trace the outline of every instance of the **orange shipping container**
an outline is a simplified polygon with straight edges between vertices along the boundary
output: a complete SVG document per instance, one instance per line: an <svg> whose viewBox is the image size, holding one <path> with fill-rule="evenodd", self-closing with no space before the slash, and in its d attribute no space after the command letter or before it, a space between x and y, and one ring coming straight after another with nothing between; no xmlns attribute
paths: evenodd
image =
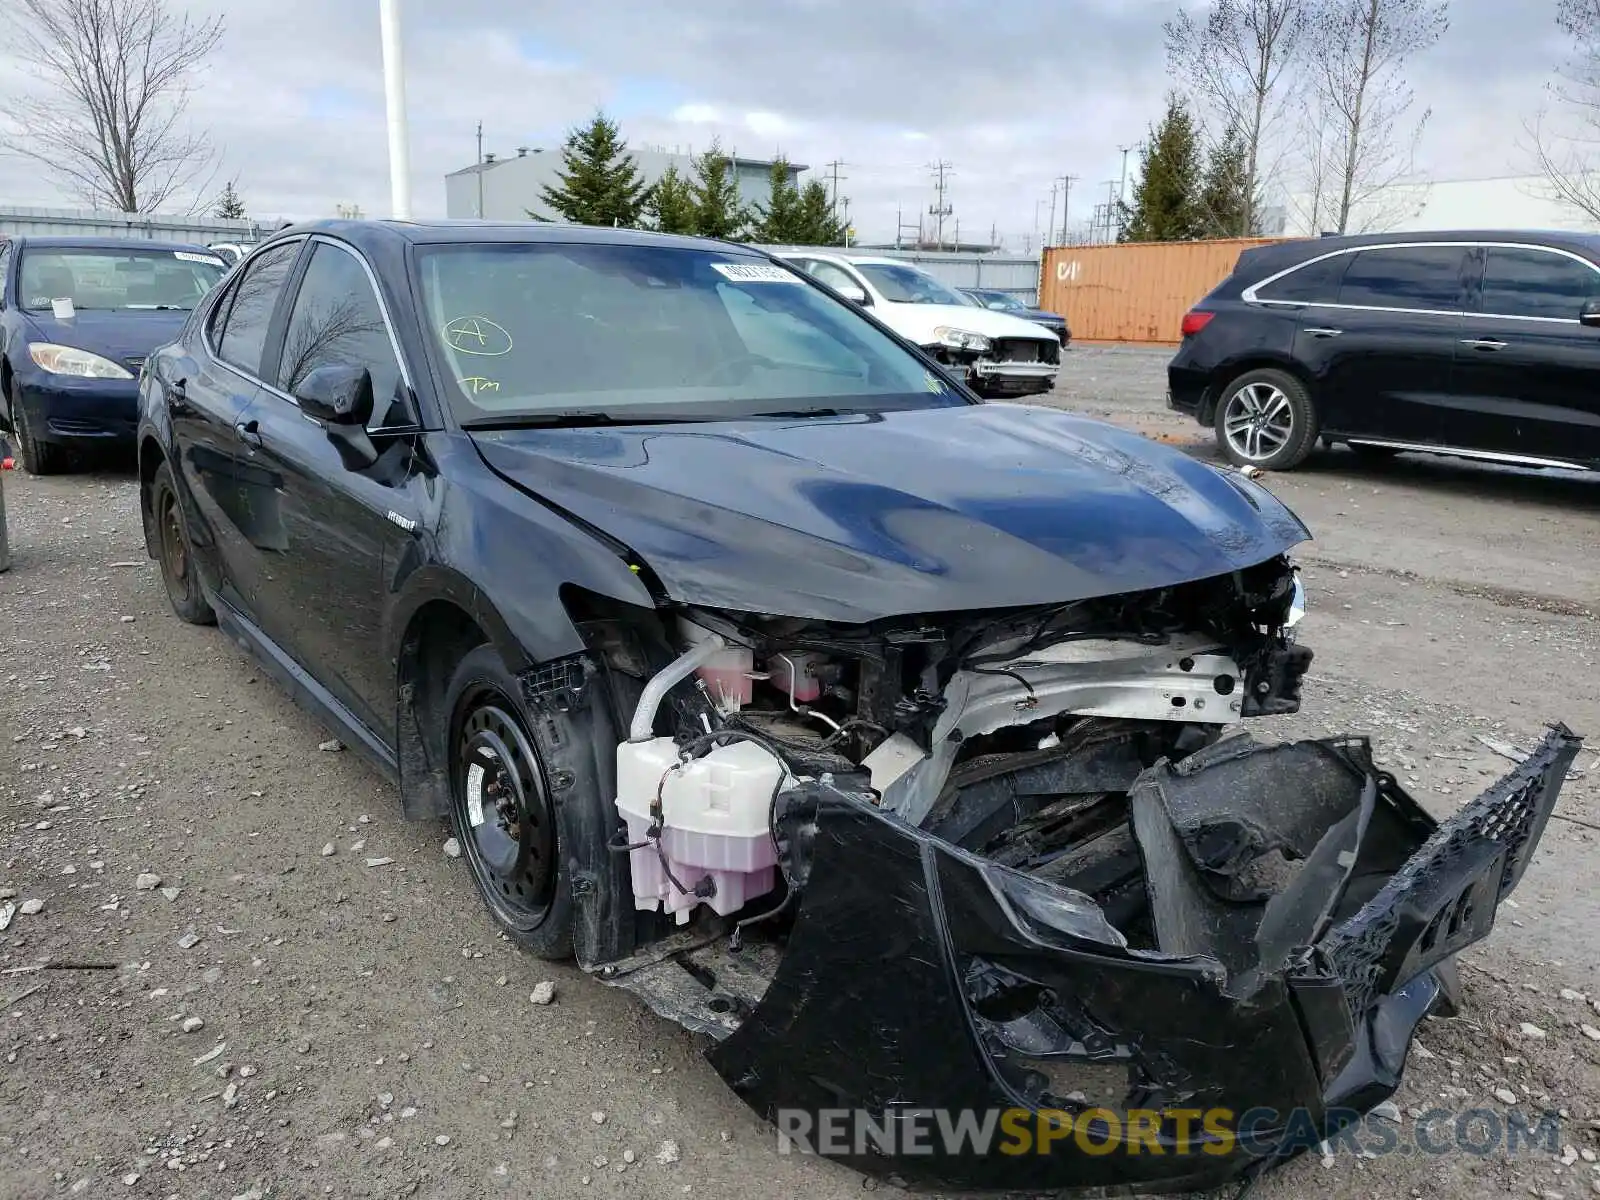
<svg viewBox="0 0 1600 1200"><path fill-rule="evenodd" d="M1199 242L1133 243L1050 248L1041 263L1040 308L1066 315L1075 341L1178 342L1183 314L1230 274L1242 250L1282 239L1225 239Z"/></svg>

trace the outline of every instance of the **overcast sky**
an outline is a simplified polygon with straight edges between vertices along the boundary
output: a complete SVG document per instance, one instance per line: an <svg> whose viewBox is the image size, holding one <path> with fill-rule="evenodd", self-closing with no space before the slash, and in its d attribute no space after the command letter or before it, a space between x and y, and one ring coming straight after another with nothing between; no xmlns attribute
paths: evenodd
<svg viewBox="0 0 1600 1200"><path fill-rule="evenodd" d="M1166 86L1161 27L1179 0L539 0L402 0L415 213L444 215L444 174L473 162L475 125L484 122L486 149L507 156L520 145L551 147L599 105L616 117L631 142L702 148L716 135L743 154L783 153L816 169L837 158L859 235L892 239L898 205L911 223L933 202L932 163L953 163L949 195L964 237L985 236L994 224L1014 248L1048 220L1051 178L1071 173L1075 224L1120 174L1119 146L1138 142L1160 110ZM377 0L168 0L199 14L226 13L228 35L197 86L189 116L210 135L253 216L317 216L349 203L377 216L389 210ZM1438 179L1513 174L1527 170L1521 126L1542 103L1544 86L1563 51L1553 23L1556 0L1453 0L1450 32L1411 72L1418 102L1433 109L1418 165ZM0 203L69 203L27 160L0 154ZM8 93L28 81L0 38L0 114Z"/></svg>

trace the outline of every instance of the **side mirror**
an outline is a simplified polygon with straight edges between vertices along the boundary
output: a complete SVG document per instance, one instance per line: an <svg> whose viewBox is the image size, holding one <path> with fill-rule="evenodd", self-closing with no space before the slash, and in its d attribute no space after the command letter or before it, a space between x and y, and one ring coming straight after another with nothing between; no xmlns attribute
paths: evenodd
<svg viewBox="0 0 1600 1200"><path fill-rule="evenodd" d="M352 471L366 470L377 462L379 455L365 428L375 411L372 379L368 369L349 365L328 365L316 368L307 374L294 393L302 412L322 423L329 439L335 446L345 467Z"/></svg>
<svg viewBox="0 0 1600 1200"><path fill-rule="evenodd" d="M366 368L347 365L326 365L310 371L295 390L295 397L306 414L327 425L364 427L374 413L374 399L371 375Z"/></svg>
<svg viewBox="0 0 1600 1200"><path fill-rule="evenodd" d="M841 284L836 289L841 296L853 303L864 307L872 305L870 298L863 288L855 284Z"/></svg>
<svg viewBox="0 0 1600 1200"><path fill-rule="evenodd" d="M1586 302L1582 308L1578 318L1581 325L1589 327L1600 328L1600 300L1593 299Z"/></svg>

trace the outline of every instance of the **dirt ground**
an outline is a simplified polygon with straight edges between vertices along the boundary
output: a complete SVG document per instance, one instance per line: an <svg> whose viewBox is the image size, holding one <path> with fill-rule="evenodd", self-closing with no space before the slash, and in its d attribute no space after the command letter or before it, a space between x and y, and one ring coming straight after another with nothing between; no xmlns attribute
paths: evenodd
<svg viewBox="0 0 1600 1200"><path fill-rule="evenodd" d="M219 633L178 624L142 548L132 474L118 466L64 478L4 477L15 566L0 578L0 898L20 907L0 942L0 1197L283 1197L676 1196L837 1198L893 1189L818 1160L777 1153L776 1138L716 1079L692 1038L577 971L529 960L496 936L438 827L402 823L392 792L352 754L319 750L330 734L300 712ZM1263 480L1301 513L1318 537L1302 554L1311 607L1303 638L1318 651L1303 713L1258 733L1365 732L1425 803L1444 815L1510 766L1484 741L1527 747L1550 719L1600 737L1600 479L1482 468L1408 455L1378 466L1332 451L1298 472ZM1401 1144L1426 1110L1561 1110L1556 1150L1306 1156L1262 1180L1253 1200L1322 1197L1578 1197L1600 1189L1600 888L1600 754L1584 751L1537 859L1490 941L1467 957L1465 1015L1427 1024L1397 1100ZM1183 441L1204 433L1160 409L1166 353L1082 348L1069 354L1053 402ZM555 983L555 1004L529 1003L538 982Z"/></svg>

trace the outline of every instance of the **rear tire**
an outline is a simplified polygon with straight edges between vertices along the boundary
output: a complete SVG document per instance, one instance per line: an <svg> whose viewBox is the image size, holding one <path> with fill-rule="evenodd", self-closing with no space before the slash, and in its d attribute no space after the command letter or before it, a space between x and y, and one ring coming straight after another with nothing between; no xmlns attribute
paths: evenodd
<svg viewBox="0 0 1600 1200"><path fill-rule="evenodd" d="M18 455L25 470L30 474L38 476L58 474L64 469L66 462L66 450L58 444L37 440L31 431L25 408L22 402L19 389L14 383L10 399L12 431L17 441Z"/></svg>
<svg viewBox="0 0 1600 1200"><path fill-rule="evenodd" d="M1289 470L1303 462L1315 446L1319 430L1317 413L1304 384L1295 376L1279 369L1266 368L1245 372L1226 385L1216 407L1213 423L1219 448L1233 465L1251 466L1266 470Z"/></svg>
<svg viewBox="0 0 1600 1200"><path fill-rule="evenodd" d="M151 509L155 526L163 580L173 611L184 622L196 625L213 625L216 618L204 595L195 566L192 543L169 463L163 462L157 469L151 484Z"/></svg>
<svg viewBox="0 0 1600 1200"><path fill-rule="evenodd" d="M520 696L520 685L492 646L485 643L462 658L447 687L443 709L449 723L446 731L452 829L478 890L495 924L518 946L541 959L566 960L573 955L573 899L553 799Z"/></svg>

